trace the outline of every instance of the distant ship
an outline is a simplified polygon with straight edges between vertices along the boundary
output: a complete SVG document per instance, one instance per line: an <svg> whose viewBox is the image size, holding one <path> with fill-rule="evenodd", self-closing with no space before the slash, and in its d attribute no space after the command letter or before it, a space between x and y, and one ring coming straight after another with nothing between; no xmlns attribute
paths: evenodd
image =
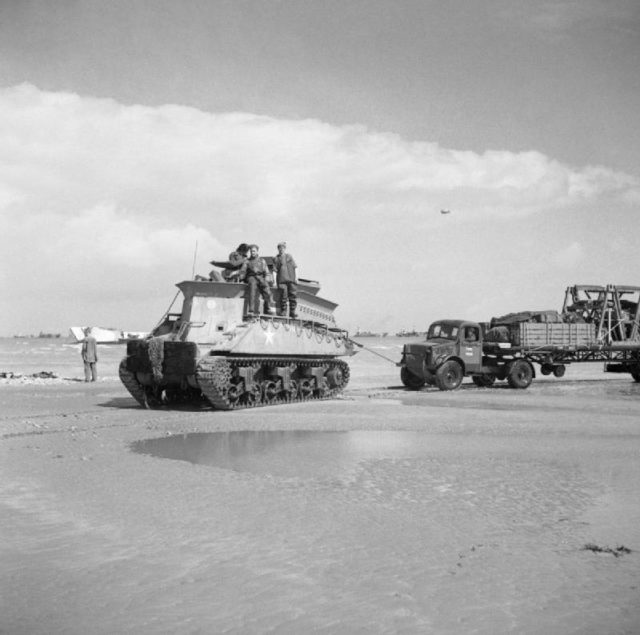
<svg viewBox="0 0 640 635"><path fill-rule="evenodd" d="M97 343L108 344L122 343L134 339L144 339L149 334L145 332L125 331L117 329L100 327L92 327L92 334L95 338ZM70 328L70 333L77 343L81 341L85 338L84 330L88 327L74 326Z"/></svg>
<svg viewBox="0 0 640 635"><path fill-rule="evenodd" d="M386 332L377 332L357 330L354 334L354 337L385 337L389 334Z"/></svg>
<svg viewBox="0 0 640 635"><path fill-rule="evenodd" d="M27 335L21 334L17 334L13 335L13 338L20 339L34 338L47 339L60 338L62 334L58 333L47 333L42 331L37 335L31 334Z"/></svg>

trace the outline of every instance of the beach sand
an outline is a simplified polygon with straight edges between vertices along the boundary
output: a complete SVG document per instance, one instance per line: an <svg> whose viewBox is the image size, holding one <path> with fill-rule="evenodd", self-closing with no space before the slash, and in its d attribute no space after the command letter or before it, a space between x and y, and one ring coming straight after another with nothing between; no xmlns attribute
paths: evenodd
<svg viewBox="0 0 640 635"><path fill-rule="evenodd" d="M571 367L563 379L536 380L528 390L480 389L466 382L455 394L429 389L411 393L400 386L398 368L364 350L351 360L351 382L342 399L234 412L146 410L139 407L103 363L102 380L92 385L68 379L5 380L0 386L0 633L479 633L640 633L640 386L624 375L604 376L600 367Z"/></svg>

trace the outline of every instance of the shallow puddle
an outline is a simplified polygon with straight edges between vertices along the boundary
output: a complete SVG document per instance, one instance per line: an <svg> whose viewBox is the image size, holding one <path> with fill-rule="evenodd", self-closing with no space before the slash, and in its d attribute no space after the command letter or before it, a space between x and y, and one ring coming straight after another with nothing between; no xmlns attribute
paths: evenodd
<svg viewBox="0 0 640 635"><path fill-rule="evenodd" d="M356 431L334 432L299 431L239 431L233 432L196 433L144 440L133 443L131 447L134 452L162 458L177 460L262 475L311 478L343 477L354 469L360 462L382 459L411 458L429 455L433 440L423 433L407 431Z"/></svg>

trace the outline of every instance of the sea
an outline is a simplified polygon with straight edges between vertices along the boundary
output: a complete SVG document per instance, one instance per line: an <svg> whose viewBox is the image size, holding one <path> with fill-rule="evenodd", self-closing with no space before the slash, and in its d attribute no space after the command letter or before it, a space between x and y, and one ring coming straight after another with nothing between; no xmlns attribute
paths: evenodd
<svg viewBox="0 0 640 635"><path fill-rule="evenodd" d="M27 377L42 373L53 373L58 379L79 380L84 378L84 372L81 357L81 344L77 343L71 338L3 337L0 341L0 382L9 375ZM416 342L421 341L424 337L379 337L353 338L361 345L354 348L359 353L347 361L357 375L363 374L367 376L367 383L388 372L395 376L399 371L394 364L400 360L403 345L409 341ZM126 354L126 343L98 344L98 365L99 381L118 380L118 369L120 362Z"/></svg>
<svg viewBox="0 0 640 635"><path fill-rule="evenodd" d="M81 357L81 345L68 338L10 337L0 338L0 383L5 383L8 374L25 378L42 373L53 373L58 379L76 381L84 378L84 372ZM392 382L399 383L399 369L395 364L401 360L403 344L425 341L423 335L405 337L389 336L355 337L357 355L346 359L351 369L350 387L384 386ZM98 367L99 381L119 380L118 369L120 362L126 354L126 343L112 344L98 344ZM575 364L568 367L565 381L585 379L627 379L629 375L603 374L603 362ZM543 377L536 366L536 381L560 381L552 377Z"/></svg>
<svg viewBox="0 0 640 635"><path fill-rule="evenodd" d="M10 337L0 338L0 378L10 374L26 377L41 373L52 373L60 379L78 380L84 377L83 363L81 357L81 344L75 342L70 338ZM100 380L118 379L118 368L120 361L126 354L126 344L98 344L98 367Z"/></svg>

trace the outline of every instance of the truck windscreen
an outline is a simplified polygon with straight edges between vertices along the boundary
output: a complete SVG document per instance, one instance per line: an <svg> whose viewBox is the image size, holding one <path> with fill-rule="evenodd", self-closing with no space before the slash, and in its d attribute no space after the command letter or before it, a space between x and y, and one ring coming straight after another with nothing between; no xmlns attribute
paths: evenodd
<svg viewBox="0 0 640 635"><path fill-rule="evenodd" d="M428 334L428 339L439 338L452 340L456 340L458 335L458 327L453 325L443 324L435 324L430 327Z"/></svg>

